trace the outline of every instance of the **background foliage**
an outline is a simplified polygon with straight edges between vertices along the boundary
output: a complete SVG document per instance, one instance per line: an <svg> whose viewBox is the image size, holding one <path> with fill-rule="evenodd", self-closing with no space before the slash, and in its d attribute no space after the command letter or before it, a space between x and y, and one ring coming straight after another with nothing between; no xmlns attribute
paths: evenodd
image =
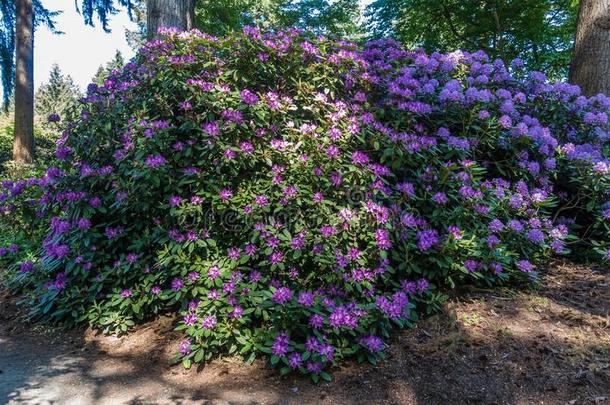
<svg viewBox="0 0 610 405"><path fill-rule="evenodd" d="M38 126L49 132L54 132L58 136L58 129L57 122L49 122L61 119L73 119L74 117L69 115L82 95L80 90L69 75L63 75L58 64L54 64L51 69L48 82L42 84L37 91L35 95L35 112Z"/></svg>
<svg viewBox="0 0 610 405"><path fill-rule="evenodd" d="M566 78L570 60L579 2L571 0L376 0L367 8L367 15L373 24L372 32L375 37L391 36L397 39L407 46L422 46L429 52L437 51L444 52L460 49L471 51L482 49L493 58L509 60L519 57L524 60L529 69L543 71L553 78Z"/></svg>

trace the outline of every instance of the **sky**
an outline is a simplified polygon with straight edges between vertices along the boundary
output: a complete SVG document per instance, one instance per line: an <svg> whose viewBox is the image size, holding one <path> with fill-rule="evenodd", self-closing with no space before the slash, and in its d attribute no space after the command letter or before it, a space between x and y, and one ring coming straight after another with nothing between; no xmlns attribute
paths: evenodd
<svg viewBox="0 0 610 405"><path fill-rule="evenodd" d="M58 17L56 25L63 35L55 35L45 27L39 27L35 33L34 72L35 91L43 83L47 81L51 67L54 63L58 64L64 74L69 74L77 85L84 89L91 81L99 66L108 62L114 57L116 50L120 50L127 61L134 55L134 51L128 46L125 36L125 29L136 29L136 24L130 21L124 8L119 14L111 16L109 27L112 33L106 33L98 23L95 27L86 26L81 15L76 12L74 5L74 0L55 0L43 2L50 10L63 10L62 14ZM362 7L368 5L373 0L361 0Z"/></svg>
<svg viewBox="0 0 610 405"><path fill-rule="evenodd" d="M51 10L65 10L58 18L56 27L65 34L57 35L52 33L45 27L39 27L35 33L34 66L35 66L34 75L35 89L48 80L49 72L54 63L58 64L64 74L69 74L80 87L84 89L89 83L100 65L104 64L113 58L117 49L121 51L126 60L134 56L134 51L128 46L125 36L125 29L135 29L135 23L129 21L126 11L111 17L109 25L112 33L106 33L98 23L95 27L86 26L81 15L76 12L74 5L74 0L54 0L43 3Z"/></svg>

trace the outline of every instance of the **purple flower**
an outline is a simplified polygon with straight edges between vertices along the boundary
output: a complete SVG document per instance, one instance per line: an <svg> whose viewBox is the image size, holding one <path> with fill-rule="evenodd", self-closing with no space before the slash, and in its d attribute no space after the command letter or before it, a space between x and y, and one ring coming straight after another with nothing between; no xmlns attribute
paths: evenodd
<svg viewBox="0 0 610 405"><path fill-rule="evenodd" d="M208 123L204 123L202 127L204 132L214 137L219 135L220 133L220 127L218 123L219 122L210 122Z"/></svg>
<svg viewBox="0 0 610 405"><path fill-rule="evenodd" d="M316 329L318 329L322 328L324 322L324 318L322 315L316 314L312 314L309 320L309 325Z"/></svg>
<svg viewBox="0 0 610 405"><path fill-rule="evenodd" d="M534 268L534 266L527 260L519 260L517 263L517 268L522 271L525 272L531 272Z"/></svg>
<svg viewBox="0 0 610 405"><path fill-rule="evenodd" d="M94 197L89 200L89 204L93 207L99 207L101 204L101 199L98 197Z"/></svg>
<svg viewBox="0 0 610 405"><path fill-rule="evenodd" d="M456 226L449 226L447 230L450 235L456 240L461 240L462 238L462 234L460 229Z"/></svg>
<svg viewBox="0 0 610 405"><path fill-rule="evenodd" d="M245 89L240 92L240 96L243 102L248 105L254 105L258 103L259 99L259 97L255 94L249 90Z"/></svg>
<svg viewBox="0 0 610 405"><path fill-rule="evenodd" d="M230 317L235 319L240 318L243 314L243 308L239 306L234 306L233 310L229 315Z"/></svg>
<svg viewBox="0 0 610 405"><path fill-rule="evenodd" d="M197 322L198 318L195 314L191 313L188 313L183 319L184 324L188 326L192 326L193 325Z"/></svg>
<svg viewBox="0 0 610 405"><path fill-rule="evenodd" d="M522 223L518 220L511 220L508 225L510 229L516 232L521 232L524 228Z"/></svg>
<svg viewBox="0 0 610 405"><path fill-rule="evenodd" d="M250 281L251 283L255 283L259 282L262 278L262 276L260 272L258 271L252 271L250 275Z"/></svg>
<svg viewBox="0 0 610 405"><path fill-rule="evenodd" d="M438 204L443 205L447 203L448 201L448 199L445 194L446 193L438 192L432 198L433 201Z"/></svg>
<svg viewBox="0 0 610 405"><path fill-rule="evenodd" d="M512 126L512 122L511 118L507 115L502 115L499 120L499 122L502 127L506 129L511 127Z"/></svg>
<svg viewBox="0 0 610 405"><path fill-rule="evenodd" d="M221 190L219 194L220 197L223 202L225 202L232 198L233 194L232 190L227 188Z"/></svg>
<svg viewBox="0 0 610 405"><path fill-rule="evenodd" d="M112 156L117 160L124 160L127 155L127 151L123 149L118 149Z"/></svg>
<svg viewBox="0 0 610 405"><path fill-rule="evenodd" d="M392 247L392 243L390 239L390 235L388 230L386 229L377 229L375 232L376 243L378 248L382 250L388 250Z"/></svg>
<svg viewBox="0 0 610 405"><path fill-rule="evenodd" d="M418 241L417 247L422 251L426 251L428 250L438 243L438 232L435 230L423 230L417 232L416 237Z"/></svg>
<svg viewBox="0 0 610 405"><path fill-rule="evenodd" d="M464 261L464 267L465 267L467 271L471 273L476 271L478 269L479 265L479 264L476 260L470 259L468 259Z"/></svg>
<svg viewBox="0 0 610 405"><path fill-rule="evenodd" d="M255 197L255 204L260 206L264 206L268 205L269 202L267 197L263 195L259 195Z"/></svg>
<svg viewBox="0 0 610 405"><path fill-rule="evenodd" d="M180 343L179 348L180 353L184 354L182 355L186 355L191 352L190 346L191 348L191 340L189 339L185 339Z"/></svg>
<svg viewBox="0 0 610 405"><path fill-rule="evenodd" d="M357 164L363 165L368 164L370 160L368 156L363 152L357 151L356 151L352 153L352 163Z"/></svg>
<svg viewBox="0 0 610 405"><path fill-rule="evenodd" d="M607 174L609 170L609 167L607 163L605 162L600 162L602 161L598 162L593 166L593 171L597 173L603 174Z"/></svg>
<svg viewBox="0 0 610 405"><path fill-rule="evenodd" d="M353 329L357 327L358 322L357 318L350 313L344 306L340 306L335 309L329 317L329 322L330 326L336 328L345 327L349 329Z"/></svg>
<svg viewBox="0 0 610 405"><path fill-rule="evenodd" d="M240 256L241 258L241 253L239 248L235 247L232 247L228 249L228 251L227 255L229 259L234 260L239 260Z"/></svg>
<svg viewBox="0 0 610 405"><path fill-rule="evenodd" d="M282 252L280 251L274 251L269 257L269 262L273 265L279 264L279 263L283 262L284 258L284 256Z"/></svg>
<svg viewBox="0 0 610 405"><path fill-rule="evenodd" d="M495 235L489 235L487 239L487 243L488 247L492 248L495 246L496 246L501 243L501 240Z"/></svg>
<svg viewBox="0 0 610 405"><path fill-rule="evenodd" d="M429 283L427 279L423 278L417 280L416 287L418 292L421 293L425 293L429 288Z"/></svg>
<svg viewBox="0 0 610 405"><path fill-rule="evenodd" d="M242 152L246 154L250 154L254 152L254 147L250 142L242 141L244 142L240 142L239 147Z"/></svg>
<svg viewBox="0 0 610 405"><path fill-rule="evenodd" d="M327 147L326 152L327 156L332 159L340 156L340 151L338 147L334 145L331 145Z"/></svg>
<svg viewBox="0 0 610 405"><path fill-rule="evenodd" d="M184 283L182 279L178 278L174 278L171 283L171 286L172 290L177 291L183 288L184 287Z"/></svg>
<svg viewBox="0 0 610 405"><path fill-rule="evenodd" d="M132 296L133 294L131 290L125 289L120 292L120 297L123 298L127 298Z"/></svg>
<svg viewBox="0 0 610 405"><path fill-rule="evenodd" d="M291 241L291 247L296 250L302 249L305 243L305 236L302 232L300 234L294 237Z"/></svg>
<svg viewBox="0 0 610 405"><path fill-rule="evenodd" d="M545 236L543 232L539 229L532 229L526 233L526 238L531 241L535 243L540 244L544 242Z"/></svg>
<svg viewBox="0 0 610 405"><path fill-rule="evenodd" d="M79 218L81 219L77 220L76 225L80 230L86 230L90 228L91 226L91 222L89 219L85 218Z"/></svg>
<svg viewBox="0 0 610 405"><path fill-rule="evenodd" d="M146 165L152 168L160 167L160 166L164 165L168 162L167 161L164 157L160 155L156 155L156 156L151 155L147 157L146 156L145 163Z"/></svg>
<svg viewBox="0 0 610 405"><path fill-rule="evenodd" d="M289 336L285 333L279 333L276 337L271 348L273 355L280 357L285 355L288 353L289 345Z"/></svg>
<svg viewBox="0 0 610 405"><path fill-rule="evenodd" d="M20 272L23 273L27 273L33 271L35 268L35 266L33 262L29 261L24 261L20 266Z"/></svg>
<svg viewBox="0 0 610 405"><path fill-rule="evenodd" d="M408 299L407 295L403 291L399 291L390 299L384 296L378 296L375 302L375 304L379 310L391 319L397 320L402 317L406 306L408 303Z"/></svg>
<svg viewBox="0 0 610 405"><path fill-rule="evenodd" d="M312 293L308 292L301 292L299 295L298 299L298 303L303 306L307 307L311 307L313 304L314 300L314 296Z"/></svg>
<svg viewBox="0 0 610 405"><path fill-rule="evenodd" d="M335 347L330 344L320 344L318 347L318 353L326 358L327 361L333 361L334 355L334 348Z"/></svg>
<svg viewBox="0 0 610 405"><path fill-rule="evenodd" d="M221 275L220 269L216 266L213 266L208 270L207 275L208 277L213 280L217 278Z"/></svg>
<svg viewBox="0 0 610 405"><path fill-rule="evenodd" d="M283 305L292 299L293 294L291 290L289 288L285 287L280 287L273 293L272 298L273 301L278 304Z"/></svg>
<svg viewBox="0 0 610 405"><path fill-rule="evenodd" d="M217 321L216 316L212 315L205 317L202 322L202 327L205 329L211 329L215 327L217 323Z"/></svg>
<svg viewBox="0 0 610 405"><path fill-rule="evenodd" d="M322 371L322 367L323 367L322 363L312 361L308 361L307 364L307 371L312 374L318 374Z"/></svg>
<svg viewBox="0 0 610 405"><path fill-rule="evenodd" d="M335 227L327 225L320 227L320 232L323 237L329 237L335 234L337 231Z"/></svg>
<svg viewBox="0 0 610 405"><path fill-rule="evenodd" d="M382 339L376 336L370 335L361 338L360 343L361 344L368 350L373 353L378 353L382 351L384 346Z"/></svg>
<svg viewBox="0 0 610 405"><path fill-rule="evenodd" d="M300 353L294 352L295 353L291 353L288 359L288 363L289 367L293 369L297 369L301 366L302 362L302 358Z"/></svg>
<svg viewBox="0 0 610 405"><path fill-rule="evenodd" d="M253 243L249 243L244 247L244 251L246 255L250 257L255 255L257 251L257 247Z"/></svg>
<svg viewBox="0 0 610 405"><path fill-rule="evenodd" d="M491 270L493 270L496 275L497 275L501 274L503 270L503 266L499 263L495 262L491 262L490 265Z"/></svg>
<svg viewBox="0 0 610 405"><path fill-rule="evenodd" d="M493 233L495 233L502 232L504 228L504 224L498 219L495 219L491 221L488 227L489 231Z"/></svg>

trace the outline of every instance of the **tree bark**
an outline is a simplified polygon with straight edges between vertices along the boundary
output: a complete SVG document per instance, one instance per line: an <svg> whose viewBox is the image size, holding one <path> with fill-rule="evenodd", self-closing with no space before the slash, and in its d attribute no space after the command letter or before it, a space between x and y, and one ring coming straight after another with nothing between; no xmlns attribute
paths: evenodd
<svg viewBox="0 0 610 405"><path fill-rule="evenodd" d="M20 163L31 163L34 155L34 134L33 130L34 108L33 73L34 17L33 0L16 0L16 19L15 24L16 36L15 93L13 160Z"/></svg>
<svg viewBox="0 0 610 405"><path fill-rule="evenodd" d="M195 0L146 0L147 12L147 36L149 39L157 37L157 32L160 27L171 27L176 28L182 31L193 28Z"/></svg>
<svg viewBox="0 0 610 405"><path fill-rule="evenodd" d="M610 96L610 0L581 0L580 4L575 42L569 76L570 83L579 85L584 95L591 96L602 93Z"/></svg>

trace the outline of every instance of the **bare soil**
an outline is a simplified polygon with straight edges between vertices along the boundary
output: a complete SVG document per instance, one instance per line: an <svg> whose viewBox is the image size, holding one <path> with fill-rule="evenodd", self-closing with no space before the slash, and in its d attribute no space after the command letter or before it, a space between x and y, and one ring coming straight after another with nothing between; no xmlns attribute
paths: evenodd
<svg viewBox="0 0 610 405"><path fill-rule="evenodd" d="M197 369L186 370L168 365L181 336L172 330L173 320L166 317L140 326L121 338L100 335L88 329L64 330L24 321L23 314L6 291L0 295L0 403L19 404L378 404L610 404L610 276L608 271L559 261L544 271L540 289L516 290L512 289L472 290L448 301L442 313L426 318L413 329L400 332L390 343L386 359L376 365L347 363L333 371L333 382L316 385L299 376L280 377L261 360L248 367L236 358L219 359Z"/></svg>

